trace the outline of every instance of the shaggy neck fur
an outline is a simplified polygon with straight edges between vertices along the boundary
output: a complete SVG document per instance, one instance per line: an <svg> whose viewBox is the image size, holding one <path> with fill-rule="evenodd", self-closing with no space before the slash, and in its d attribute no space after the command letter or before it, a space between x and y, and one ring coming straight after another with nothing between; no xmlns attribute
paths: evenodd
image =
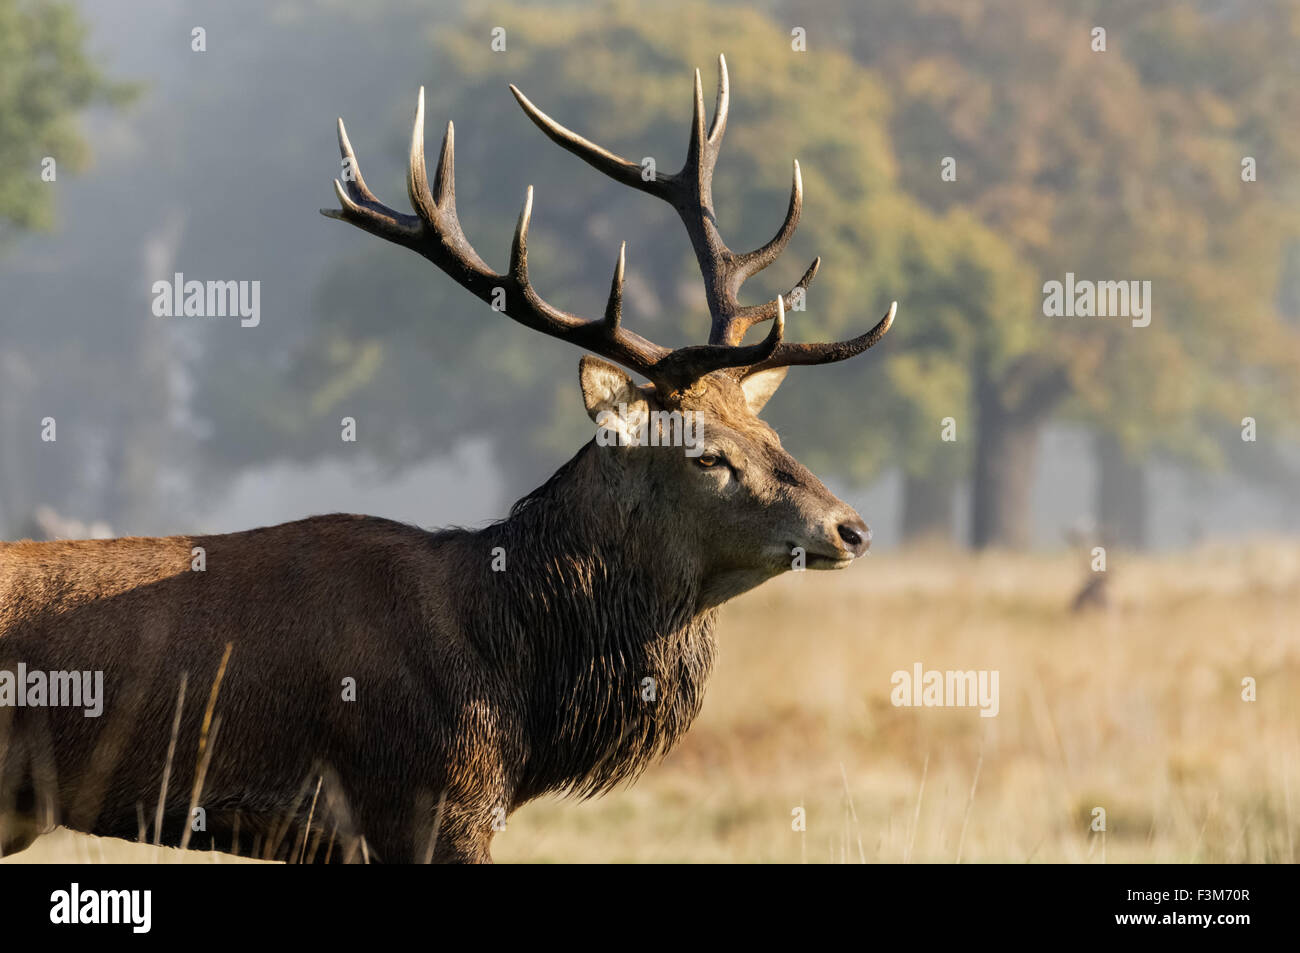
<svg viewBox="0 0 1300 953"><path fill-rule="evenodd" d="M518 700L526 738L515 798L517 804L549 791L564 791L590 797L640 773L684 734L699 711L714 652L712 629L716 610L701 607L702 570L672 531L621 487L622 465L590 443L544 485L515 505L509 518L482 531L475 543L505 548L506 571L489 573L485 588L488 625L480 630L480 652L499 661L498 671L512 673L508 692Z"/></svg>

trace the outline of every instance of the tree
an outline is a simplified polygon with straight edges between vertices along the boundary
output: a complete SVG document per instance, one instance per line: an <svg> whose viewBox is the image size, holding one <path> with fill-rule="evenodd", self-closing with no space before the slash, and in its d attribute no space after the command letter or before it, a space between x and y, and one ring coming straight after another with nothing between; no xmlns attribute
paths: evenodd
<svg viewBox="0 0 1300 953"><path fill-rule="evenodd" d="M57 160L52 172L85 170L90 152L78 129L75 117L97 103L123 103L132 95L130 86L108 81L84 52L85 30L71 5L47 0L0 0L0 167L17 172L0 177L0 233L22 229L48 230L53 224L53 189L42 187L42 172L49 183L52 168L42 161L48 157Z"/></svg>
<svg viewBox="0 0 1300 953"><path fill-rule="evenodd" d="M900 183L936 212L965 208L1012 247L1034 276L1034 293L1024 295L1019 309L988 317L968 355L978 430L973 464L972 543L1025 546L1039 432L1048 420L1063 413L1102 432L1109 480L1132 485L1135 463L1156 452L1203 466L1224 462L1223 428L1255 407L1295 433L1300 340L1276 305L1280 264L1297 227L1293 207L1296 85L1276 81L1300 23L1294 2L1263 3L1264 16L1229 3L1025 3L1006 0L932 0L817 8L811 29L833 41L846 35L857 59L876 68L896 100L890 129L899 150ZM1070 273L1087 280L1150 280L1157 310L1149 326L1135 328L1124 318L1047 318L1043 314L1045 285ZM1241 179L1246 155L1272 170L1269 182ZM945 156L956 161L955 181L937 174ZM1104 51L1095 30L1106 28Z"/></svg>
<svg viewBox="0 0 1300 953"><path fill-rule="evenodd" d="M85 170L90 152L78 128L77 117L95 104L124 104L132 94L132 87L108 80L85 54L85 30L71 5L43 0L0 0L0 167L7 171L0 179L0 242L13 241L21 232L50 230L55 222L55 196L58 177ZM30 463L33 454L15 449L29 443L39 417L34 400L41 377L57 374L57 364L51 356L10 349L17 335L0 334L0 370L4 383L4 399L0 407L0 443L11 449L0 453L0 519L14 531L41 500L37 488L47 488ZM75 476L64 473L65 484Z"/></svg>

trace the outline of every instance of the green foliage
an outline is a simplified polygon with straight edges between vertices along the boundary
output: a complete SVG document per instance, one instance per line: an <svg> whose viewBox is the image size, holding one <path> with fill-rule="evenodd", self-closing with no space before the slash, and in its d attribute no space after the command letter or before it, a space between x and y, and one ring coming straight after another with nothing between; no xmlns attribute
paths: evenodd
<svg viewBox="0 0 1300 953"><path fill-rule="evenodd" d="M41 160L48 155L55 158L61 171L71 172L86 168L90 152L76 129L76 114L95 103L120 103L131 97L131 87L107 81L84 52L85 30L71 5L50 0L0 0L0 170L0 235L7 229L48 229L53 223L52 191L32 186L40 182Z"/></svg>
<svg viewBox="0 0 1300 953"><path fill-rule="evenodd" d="M1069 386L1057 392L1077 417L1116 434L1132 455L1155 450L1207 465L1221 461L1223 426L1251 414L1295 432L1300 406L1300 335L1277 306L1281 268L1300 223L1295 210L1300 83L1286 69L1300 31L1300 7L1292 0L1272 0L1240 9L1223 3L1017 2L1010 0L897 0L867 7L846 4L817 9L820 17L851 37L854 55L878 69L894 100L892 130L904 188L934 210L966 209L1012 246L1039 286L1072 270L1080 279L1151 280L1155 311L1151 326L1137 330L1121 319L1045 319L1032 298L1026 310L993 315L1006 334L969 357L1006 392L1016 378L1016 353L1028 342L1044 368L1062 370ZM937 169L942 156L958 158L957 182L942 182ZM1256 158L1259 181L1241 181L1244 156ZM1105 53L1090 47L1094 26L1107 28ZM845 19L862 28L844 31Z"/></svg>

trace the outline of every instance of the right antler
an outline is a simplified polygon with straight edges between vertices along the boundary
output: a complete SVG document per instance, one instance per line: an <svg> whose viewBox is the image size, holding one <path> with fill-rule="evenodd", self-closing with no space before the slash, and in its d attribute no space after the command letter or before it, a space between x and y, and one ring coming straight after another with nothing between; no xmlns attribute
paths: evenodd
<svg viewBox="0 0 1300 953"><path fill-rule="evenodd" d="M775 260L793 232L802 203L798 165L787 219L778 235L761 249L739 256L729 250L718 236L711 208L711 175L726 118L728 81L722 58L717 114L707 140L703 134L703 110L698 70L696 74L696 117L690 158L682 172L654 183L642 181L639 168L555 124L511 87L526 111L553 139L620 181L664 197L679 210L695 244L708 289L713 328L708 344L668 350L620 326L625 247L621 247L603 319L588 320L553 307L541 298L528 280L527 239L533 197L530 185L513 239L508 271L496 274L473 249L460 226L455 206L454 127L449 121L431 190L424 155L424 90L420 88L410 149L407 190L415 215L398 212L381 203L366 186L341 118L337 127L345 173L334 185L342 210L321 209L323 215L349 222L366 231L422 254L478 298L497 306L516 321L545 334L565 340L624 365L670 392L686 388L711 371L730 369L739 376L763 368L795 364L817 364L846 359L870 347L889 329L894 309L871 331L852 341L836 344L782 344L785 311L780 298L758 307L739 307L734 294L743 280ZM774 324L762 343L740 347L739 342L748 326L770 318ZM815 260L796 288L806 288L819 266Z"/></svg>
<svg viewBox="0 0 1300 953"><path fill-rule="evenodd" d="M772 264L782 253L796 229L802 210L802 183L798 161L794 162L792 188L786 217L775 236L760 248L740 254L729 249L719 233L712 197L712 178L729 113L729 79L724 55L719 55L719 80L713 121L706 135L701 77L697 68L694 79L694 112L686 161L679 173L644 177L642 167L611 152L564 127L538 108L514 84L509 87L526 114L551 140L617 181L665 200L678 212L691 240L704 281L711 318L710 345L739 345L749 327L775 318L773 332L779 341L784 308L781 297L756 306L742 306L737 299L742 282ZM845 343L777 344L772 354L741 369L742 374L769 367L831 363L853 357L875 344L890 328L896 311L896 301L881 321L867 333ZM821 258L816 258L786 297L804 293L818 271Z"/></svg>

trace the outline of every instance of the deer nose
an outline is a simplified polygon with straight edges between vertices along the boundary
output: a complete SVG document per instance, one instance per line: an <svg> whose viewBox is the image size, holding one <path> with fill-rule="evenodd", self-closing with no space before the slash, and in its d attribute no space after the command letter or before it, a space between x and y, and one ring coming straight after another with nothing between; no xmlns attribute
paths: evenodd
<svg viewBox="0 0 1300 953"><path fill-rule="evenodd" d="M856 557L864 555L870 547L871 537L870 528L860 519L850 522L840 523L837 527L837 533L849 551Z"/></svg>

